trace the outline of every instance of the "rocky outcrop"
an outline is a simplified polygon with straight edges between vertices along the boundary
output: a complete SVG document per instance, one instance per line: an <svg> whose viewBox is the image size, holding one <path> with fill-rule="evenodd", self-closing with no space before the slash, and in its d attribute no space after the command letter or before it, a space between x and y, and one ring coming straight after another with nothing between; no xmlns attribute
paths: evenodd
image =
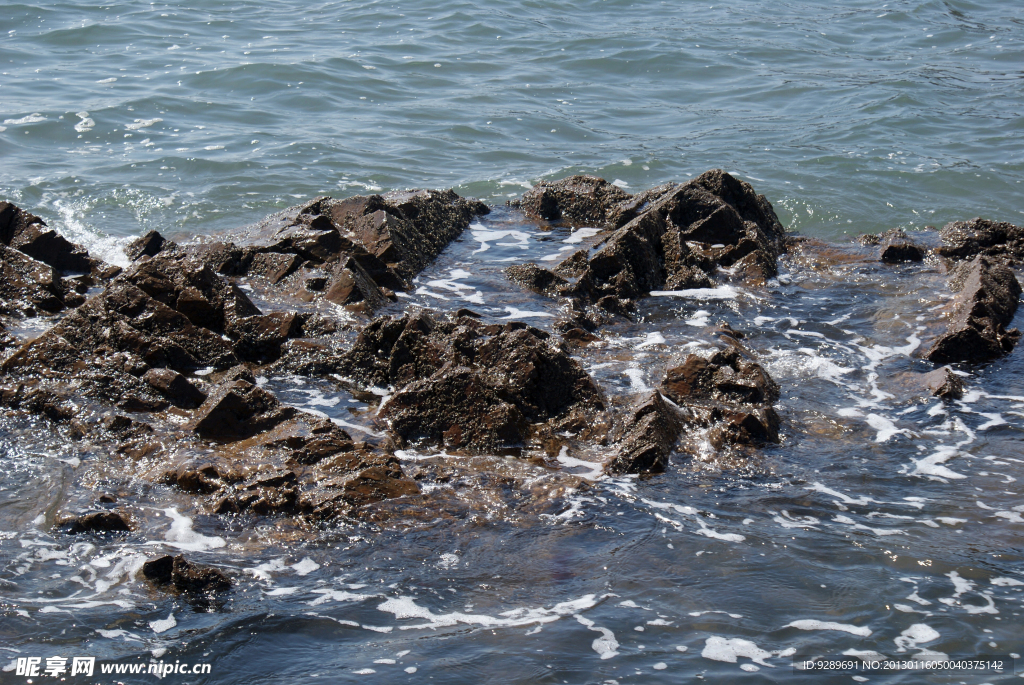
<svg viewBox="0 0 1024 685"><path fill-rule="evenodd" d="M238 441L269 430L295 416L296 409L282 406L274 395L245 380L234 380L217 387L196 411L193 417L183 428L196 432L201 438L224 441Z"/></svg>
<svg viewBox="0 0 1024 685"><path fill-rule="evenodd" d="M101 261L91 258L84 248L72 243L52 229L39 217L24 211L8 202L0 202L0 243L12 248L48 265L62 273L90 273L94 268L103 266Z"/></svg>
<svg viewBox="0 0 1024 685"><path fill-rule="evenodd" d="M922 262L927 251L919 245L901 228L895 228L878 235L868 234L860 236L858 240L862 245L879 247L879 260L885 263L893 264L907 262Z"/></svg>
<svg viewBox="0 0 1024 685"><path fill-rule="evenodd" d="M279 368L314 370L319 373L338 373L367 386L391 386L397 390L380 409L379 416L388 421L393 433L401 440L476 450L485 450L519 446L525 441L530 424L556 419L579 407L603 407L597 387L587 373L563 350L554 344L548 333L519 322L487 326L474 316L435 317L427 311L412 315L378 318L364 328L350 351L341 355L309 346L292 348L279 364Z"/></svg>
<svg viewBox="0 0 1024 685"><path fill-rule="evenodd" d="M668 370L660 388L662 393L685 410L684 415L686 424L711 428L707 437L716 448L731 444L756 446L779 441L780 418L772 405L779 399L779 386L761 366L737 342L706 357L695 354L689 355L680 366Z"/></svg>
<svg viewBox="0 0 1024 685"><path fill-rule="evenodd" d="M1013 271L1001 262L980 255L961 265L951 284L957 292L953 302L953 309L947 331L935 341L925 355L930 361L943 364L957 362L981 362L997 358L1011 352L1021 335L1017 329L1006 330L1016 312L1022 290Z"/></svg>
<svg viewBox="0 0 1024 685"><path fill-rule="evenodd" d="M651 291L711 287L716 283L716 270L727 267L734 278L761 282L777 274L777 257L784 250L785 232L766 197L756 194L750 185L720 170L711 170L684 184L668 184L632 197L591 177L575 177L553 184L540 185L522 199L524 210L547 219L567 210L574 216L593 218L595 223L618 227L592 257L583 252L574 253L551 273L534 266L509 271L510 277L532 289L549 294L551 289L614 313L627 313L636 299L648 295ZM560 284L558 274L576 279L571 288ZM569 322L563 328L579 327L579 322Z"/></svg>
<svg viewBox="0 0 1024 685"><path fill-rule="evenodd" d="M956 260L970 259L978 255L1005 259L1017 263L1024 262L1024 228L1005 222L995 222L987 219L975 218L968 221L960 221L947 223L940 232L943 245L935 251L942 256Z"/></svg>
<svg viewBox="0 0 1024 685"><path fill-rule="evenodd" d="M671 451L683 429L683 417L679 409L669 404L657 389L632 412L626 421L616 457L607 465L606 471L613 474L650 474L662 472L666 468Z"/></svg>

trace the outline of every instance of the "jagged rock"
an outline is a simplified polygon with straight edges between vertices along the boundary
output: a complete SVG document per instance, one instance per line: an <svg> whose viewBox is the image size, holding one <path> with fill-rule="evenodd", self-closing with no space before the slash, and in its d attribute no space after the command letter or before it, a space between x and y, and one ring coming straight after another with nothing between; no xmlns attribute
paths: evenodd
<svg viewBox="0 0 1024 685"><path fill-rule="evenodd" d="M274 395L244 380L235 380L218 386L196 411L192 419L185 425L185 429L195 431L201 438L225 441L241 440L270 429L293 417L297 411L293 408L282 406Z"/></svg>
<svg viewBox="0 0 1024 685"><path fill-rule="evenodd" d="M359 196L332 202L327 209L330 217L342 234L363 246L368 253L376 257L403 278L411 278L428 264L453 240L461 234L475 216L486 214L490 211L483 203L462 198L452 191L409 190L364 197Z"/></svg>
<svg viewBox="0 0 1024 685"><path fill-rule="evenodd" d="M98 262L92 259L84 248L70 242L53 230L48 228L42 219L26 212L8 202L0 202L0 242L54 268L62 272L90 272Z"/></svg>
<svg viewBox="0 0 1024 685"><path fill-rule="evenodd" d="M628 310L632 301L654 290L713 286L714 280L711 275L718 266L726 267L745 278L762 281L777 274L776 259L785 246L785 235L770 203L747 184L720 170L712 170L684 184L663 186L650 194L638 208L636 217L610 235L600 250L583 265L587 255L576 253L556 268L555 272L579 277L573 288L573 295L596 303L607 297L615 297L604 308L614 312Z"/></svg>
<svg viewBox="0 0 1024 685"><path fill-rule="evenodd" d="M252 259L248 274L263 276L273 284L277 284L296 270L303 264L304 260L298 254L285 254L274 252L256 253Z"/></svg>
<svg viewBox="0 0 1024 685"><path fill-rule="evenodd" d="M1006 330L1016 312L1022 290L1012 270L1006 266L987 257L979 255L964 265L954 279L953 287L960 286L953 303L953 311L947 331L936 340L926 354L926 358L937 363L988 361L1011 352L1021 335L1017 329Z"/></svg>
<svg viewBox="0 0 1024 685"><path fill-rule="evenodd" d="M620 188L598 177L583 175L576 175L553 182L541 181L525 194L517 205L529 216L549 221L565 220L575 225L616 226L622 212L616 210L617 206L630 200L631 196Z"/></svg>
<svg viewBox="0 0 1024 685"><path fill-rule="evenodd" d="M681 366L669 369L661 387L662 392L674 401L681 404L699 400L714 400L731 403L754 404L772 404L779 399L779 386L760 365L746 358L733 346L716 352L708 359L695 354L689 355Z"/></svg>
<svg viewBox="0 0 1024 685"><path fill-rule="evenodd" d="M110 414L101 419L100 424L105 430L119 438L135 438L144 436L152 433L154 429L148 424L122 415Z"/></svg>
<svg viewBox="0 0 1024 685"><path fill-rule="evenodd" d="M343 461L339 468L332 468L333 464L321 464L322 476L313 488L303 491L300 495L298 505L305 514L315 519L331 519L347 513L354 508L388 499L418 494L420 489L415 482L405 477L395 456L357 451L346 453L331 461Z"/></svg>
<svg viewBox="0 0 1024 685"><path fill-rule="evenodd" d="M560 276L531 262L524 264L507 267L504 271L509 280L536 293L549 296L555 296L569 286L568 282Z"/></svg>
<svg viewBox="0 0 1024 685"><path fill-rule="evenodd" d="M202 404L207 396L180 374L170 369L150 369L144 374L143 379L146 383L166 397L177 406L187 408L193 408Z"/></svg>
<svg viewBox="0 0 1024 685"><path fill-rule="evenodd" d="M858 240L862 245L871 246L881 247L879 259L885 263L919 262L923 260L925 255L925 249L913 241L902 228L895 228L878 235L870 234L860 236Z"/></svg>
<svg viewBox="0 0 1024 685"><path fill-rule="evenodd" d="M68 279L61 278L55 271L53 267L12 248L0 244L0 314L17 317L34 316L41 312L55 313L81 304L86 300L75 291Z"/></svg>
<svg viewBox="0 0 1024 685"><path fill-rule="evenodd" d="M181 555L176 556L164 555L148 560L143 564L142 571L144 577L160 585L170 585L179 592L191 594L201 594L221 592L229 590L232 584L230 579L221 571L212 567L201 566L188 561Z"/></svg>
<svg viewBox="0 0 1024 685"><path fill-rule="evenodd" d="M380 410L380 415L391 422L392 430L404 439L456 445L473 450L521 444L528 424L561 416L575 406L601 407L600 393L589 375L562 350L551 344L549 334L518 322L485 327L478 319L467 316L436 319L425 311L412 316L380 317L364 327L351 350L335 359L336 372L370 386L390 385L400 389Z"/></svg>
<svg viewBox="0 0 1024 685"><path fill-rule="evenodd" d="M995 222L987 219L975 218L968 221L960 221L947 223L939 233L944 245L936 250L939 255L955 259L970 259L978 255L1006 258L1018 263L1024 261L1024 228L1005 222Z"/></svg>
<svg viewBox="0 0 1024 685"><path fill-rule="evenodd" d="M152 230L145 235L132 241L124 249L126 256L133 261L143 256L153 257L163 250L169 250L174 249L178 246L171 241L167 241L159 232Z"/></svg>
<svg viewBox="0 0 1024 685"><path fill-rule="evenodd" d="M948 400L957 400L963 397L965 387L962 379L957 375L947 366L935 370L924 375L922 380L932 395Z"/></svg>
<svg viewBox="0 0 1024 685"><path fill-rule="evenodd" d="M721 449L725 444L759 445L779 442L780 417L774 408L770 406L716 411L712 412L712 420L716 422L709 435L709 440L716 449Z"/></svg>
<svg viewBox="0 0 1024 685"><path fill-rule="evenodd" d="M265 363L276 360L280 355L281 346L288 338L299 335L301 327L301 318L295 312L275 312L265 315L254 315L235 320L226 328L228 336L235 340L233 348L239 359L260 363Z"/></svg>
<svg viewBox="0 0 1024 685"><path fill-rule="evenodd" d="M672 449L683 429L683 423L679 411L668 403L657 390L652 394L634 410L626 422L617 456L605 469L612 474L632 473L643 474L657 473L665 470Z"/></svg>
<svg viewBox="0 0 1024 685"><path fill-rule="evenodd" d="M130 532L131 528L122 514L116 511L100 511L83 514L62 514L57 517L56 526L63 532L70 534L95 533Z"/></svg>
<svg viewBox="0 0 1024 685"><path fill-rule="evenodd" d="M279 513L290 513L295 510L298 499L298 479L294 471L280 471L282 472L261 473L237 485L215 505L214 512L220 514L236 514L247 512L257 515L267 515Z"/></svg>

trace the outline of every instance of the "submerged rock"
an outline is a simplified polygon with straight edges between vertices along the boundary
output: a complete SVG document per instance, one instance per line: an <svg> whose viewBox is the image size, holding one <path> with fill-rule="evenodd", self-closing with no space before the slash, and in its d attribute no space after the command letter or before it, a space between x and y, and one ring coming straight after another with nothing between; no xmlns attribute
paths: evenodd
<svg viewBox="0 0 1024 685"><path fill-rule="evenodd" d="M1013 271L1002 263L980 255L963 264L953 280L953 287L958 289L953 305L953 310L947 331L936 340L924 356L931 361L941 363L987 361L1004 355L1012 351L1020 337L1018 329L1006 329L1016 313L1022 289Z"/></svg>
<svg viewBox="0 0 1024 685"><path fill-rule="evenodd" d="M965 387L962 379L957 375L947 366L925 374L922 380L932 395L939 397L946 400L957 400L963 397Z"/></svg>
<svg viewBox="0 0 1024 685"><path fill-rule="evenodd" d="M943 245L936 250L942 256L954 259L970 259L978 255L1003 258L1019 263L1024 261L1024 228L1005 222L995 222L987 219L975 218L968 221L960 221L947 223L940 232Z"/></svg>
<svg viewBox="0 0 1024 685"><path fill-rule="evenodd" d="M114 511L101 511L82 514L59 514L56 521L56 527L63 532L70 534L95 533L116 533L131 532L131 527L120 512Z"/></svg>
<svg viewBox="0 0 1024 685"><path fill-rule="evenodd" d="M204 594L224 592L230 589L232 585L230 578L221 571L212 567L199 565L188 561L181 555L175 556L165 555L148 560L144 563L141 570L144 577L158 585L169 585L177 592L189 594Z"/></svg>
<svg viewBox="0 0 1024 685"><path fill-rule="evenodd" d="M878 235L869 234L860 236L858 240L863 245L880 247L879 260L885 263L919 262L924 259L926 250L911 239L902 228L895 228Z"/></svg>

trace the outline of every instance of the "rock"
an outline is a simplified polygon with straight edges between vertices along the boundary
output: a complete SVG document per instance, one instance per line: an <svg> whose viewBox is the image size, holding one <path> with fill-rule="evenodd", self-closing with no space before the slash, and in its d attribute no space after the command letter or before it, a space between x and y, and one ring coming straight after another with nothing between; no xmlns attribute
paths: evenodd
<svg viewBox="0 0 1024 685"><path fill-rule="evenodd" d="M318 520L332 519L350 512L355 508L394 498L419 494L419 488L415 482L405 477L397 460L393 455L373 453L361 450L347 453L320 465L320 477L314 487L300 493L299 506L306 516Z"/></svg>
<svg viewBox="0 0 1024 685"><path fill-rule="evenodd" d="M280 356L281 346L288 338L298 336L301 326L301 320L295 312L274 312L267 315L256 315L237 319L227 327L227 334L235 340L233 348L238 358L244 360L262 364L274 361Z"/></svg>
<svg viewBox="0 0 1024 685"><path fill-rule="evenodd" d="M223 441L241 440L270 429L295 416L295 408L281 406L274 395L244 380L235 380L218 386L195 412L192 419L184 426L186 430L195 431L201 438Z"/></svg>
<svg viewBox="0 0 1024 685"><path fill-rule="evenodd" d="M669 369L660 389L668 397L680 404L691 402L695 400L713 400L730 403L751 404L772 404L779 399L779 386L760 365L746 358L733 346L716 352L708 359L695 354L689 355L681 366Z"/></svg>
<svg viewBox="0 0 1024 685"><path fill-rule="evenodd" d="M296 270L303 264L304 260L298 254L285 254L273 252L255 254L247 273L264 277L273 284L277 284Z"/></svg>
<svg viewBox="0 0 1024 685"><path fill-rule="evenodd" d="M779 442L779 431L781 420L774 408L770 406L729 410L713 413L713 419L718 421L709 434L709 440L716 449L721 449L725 444L759 445Z"/></svg>
<svg viewBox="0 0 1024 685"><path fill-rule="evenodd" d="M97 261L91 258L85 249L70 242L53 230L48 228L42 219L26 212L8 202L0 202L0 242L52 267L60 272L91 272Z"/></svg>
<svg viewBox="0 0 1024 685"><path fill-rule="evenodd" d="M143 565L142 570L143 576L159 585L171 584L177 592L189 594L204 594L221 592L229 590L232 584L230 579L221 571L212 567L201 566L188 561L181 555L175 556L165 555L148 560Z"/></svg>
<svg viewBox="0 0 1024 685"><path fill-rule="evenodd" d="M618 312L629 308L629 302L658 289L671 288L708 287L714 285L713 273L719 266L729 268L746 279L762 281L777 274L776 259L785 247L785 233L770 203L747 184L720 170L712 170L685 184L662 186L641 205L635 218L616 230L590 259L579 253L573 255L554 271L579 278L573 289L573 295L596 303L609 296L618 299L605 301L617 305L608 311Z"/></svg>
<svg viewBox="0 0 1024 685"><path fill-rule="evenodd" d="M17 250L0 245L0 314L17 317L34 316L42 312L56 313L81 304L84 300L73 288L67 279L62 279L51 266L28 256Z"/></svg>
<svg viewBox="0 0 1024 685"><path fill-rule="evenodd" d="M461 234L475 216L486 214L490 211L483 203L462 198L452 191L412 190L394 192L366 197L355 197L340 201L332 201L327 210L332 221L344 235L349 236L403 278L409 279L425 267L453 240Z"/></svg>
<svg viewBox="0 0 1024 685"><path fill-rule="evenodd" d="M1005 258L1017 263L1024 261L1024 228L1005 222L995 222L987 219L975 218L968 221L950 222L939 232L943 245L935 251L944 257L961 260L973 258L978 255Z"/></svg>
<svg viewBox="0 0 1024 685"><path fill-rule="evenodd" d="M509 280L536 293L548 296L556 296L569 285L565 279L558 275L531 262L524 264L507 267L504 271Z"/></svg>
<svg viewBox="0 0 1024 685"><path fill-rule="evenodd" d="M618 474L630 473L639 474L649 474L663 472L667 465L669 455L683 428L683 423L677 409L669 405L658 391L654 392L632 412L625 425L617 456L606 468L609 473Z"/></svg>
<svg viewBox="0 0 1024 685"><path fill-rule="evenodd" d="M98 533L130 532L131 528L121 513L114 511L100 511L80 515L70 514L62 514L57 517L57 527L67 534Z"/></svg>
<svg viewBox="0 0 1024 685"><path fill-rule="evenodd" d="M527 216L549 221L563 220L577 226L584 225L619 227L616 221L620 213L615 211L617 206L630 200L631 196L620 188L598 177L582 175L576 175L553 182L541 181L524 194L518 205Z"/></svg>
<svg viewBox="0 0 1024 685"><path fill-rule="evenodd" d="M174 249L178 246L174 243L166 240L161 234L154 230L151 230L145 235L132 241L124 249L126 256L131 260L136 260L142 256L152 257L165 249Z"/></svg>
<svg viewBox="0 0 1024 685"><path fill-rule="evenodd" d="M202 404L207 396L180 374L170 369L151 369L144 374L143 379L146 383L166 397L177 406L187 408L193 408Z"/></svg>
<svg viewBox="0 0 1024 685"><path fill-rule="evenodd" d="M965 387L962 379L957 375L947 366L935 370L924 375L922 380L932 395L939 397L946 400L957 400L963 397Z"/></svg>
<svg viewBox="0 0 1024 685"><path fill-rule="evenodd" d="M231 492L219 500L214 509L216 514L237 514L248 512L257 515L266 515L294 512L298 499L298 480L294 471L278 471L280 472L261 473L235 486Z"/></svg>
<svg viewBox="0 0 1024 685"><path fill-rule="evenodd" d="M380 410L379 415L389 420L393 431L404 439L440 443L470 449L487 449L521 444L528 424L562 416L575 407L603 407L597 386L575 360L551 342L549 334L519 322L484 327L478 319L469 316L437 318L424 311L412 316L380 317L364 327L351 350L337 359L336 372L370 386L389 385L399 389Z"/></svg>
<svg viewBox="0 0 1024 685"><path fill-rule="evenodd" d="M885 263L919 262L923 260L925 255L925 249L913 241L902 228L895 228L878 235L869 234L858 237L860 244L881 247L879 260Z"/></svg>
<svg viewBox="0 0 1024 685"><path fill-rule="evenodd" d="M947 331L936 340L926 354L926 358L936 363L975 362L987 361L1007 354L1013 349L1020 337L1018 329L1006 330L1016 312L1022 290L1012 270L1006 266L987 257L979 256L964 264L954 279L954 286L960 285L953 303L953 311Z"/></svg>

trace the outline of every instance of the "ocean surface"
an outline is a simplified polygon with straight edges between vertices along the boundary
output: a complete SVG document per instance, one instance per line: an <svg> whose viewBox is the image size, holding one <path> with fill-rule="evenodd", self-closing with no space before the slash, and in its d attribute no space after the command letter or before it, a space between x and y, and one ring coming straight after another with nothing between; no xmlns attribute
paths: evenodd
<svg viewBox="0 0 1024 685"><path fill-rule="evenodd" d="M911 374L933 368L916 357L950 295L934 264L893 268L826 250L817 257L791 255L767 289L726 288L697 298L653 297L643 301L637 323L614 326L578 356L612 400L623 403L657 384L685 353L707 347L706 327L725 321L738 330L782 388L783 441L755 458L720 458L700 434L683 442L666 475L644 480L598 476L599 454L561 455L554 466L501 457L462 458L411 450L400 454L406 472L420 472L442 515L386 524L346 524L309 534L263 521L251 529L203 513L188 496L142 482L118 481L145 521L127 540L74 539L50 532L48 518L83 480L120 477L41 424L6 421L0 431L0 682L27 682L13 673L17 656L92 656L110 663L209 662L211 675L69 677L80 683L604 683L973 683L1020 682L1016 674L807 675L791 668L793 655L877 652L893 656L1009 654L1024 654L1024 349L988 365L961 368L969 393L949 404L914 391ZM559 305L507 283L500 268L526 260L548 263L598 239L593 229L541 229L503 205L541 179L595 173L632 192L720 167L753 184L792 232L836 242L900 226L935 242L929 227L975 216L1024 223L1024 5L1018 1L673 3L649 0L310 3L266 2L0 5L0 198L12 201L108 261L125 264L122 245L151 228L177 240L227 231L317 195L347 196L409 187L450 188L494 206L418 278L415 291L394 306L472 307L494 321L518 319L549 329ZM236 574L228 603L209 613L152 590L134 575L147 555L177 551ZM284 401L343 421L353 433L376 430L372 408L344 393L294 376L261 379ZM461 481L430 480L460 459Z"/></svg>

